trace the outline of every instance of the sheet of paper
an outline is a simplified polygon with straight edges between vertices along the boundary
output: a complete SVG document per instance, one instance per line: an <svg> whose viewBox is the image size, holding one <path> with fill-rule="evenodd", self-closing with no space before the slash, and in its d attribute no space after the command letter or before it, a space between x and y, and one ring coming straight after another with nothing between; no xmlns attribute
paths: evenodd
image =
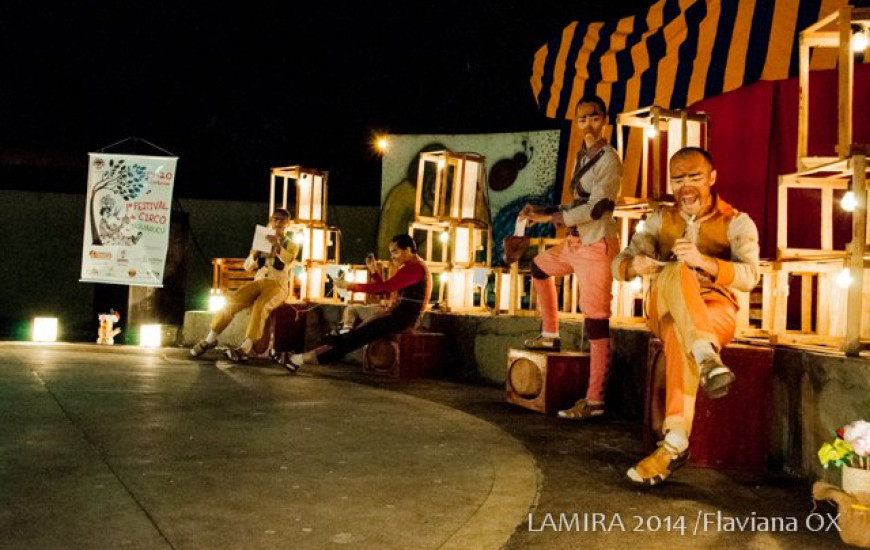
<svg viewBox="0 0 870 550"><path fill-rule="evenodd" d="M272 244L267 240L267 236L276 234L274 230L260 225L256 225L252 246L252 250L255 250L268 253L271 252Z"/></svg>
<svg viewBox="0 0 870 550"><path fill-rule="evenodd" d="M487 284L488 277L490 270L484 267L474 267L472 273L472 281L474 285L482 287Z"/></svg>
<svg viewBox="0 0 870 550"><path fill-rule="evenodd" d="M526 219L517 219L515 226L515 236L524 236L528 220Z"/></svg>
<svg viewBox="0 0 870 550"><path fill-rule="evenodd" d="M331 278L333 281L337 280L343 276L342 270L343 272L342 266L336 265L327 265L325 269L327 276ZM338 295L342 299L344 299L347 291L344 289L336 289L335 290Z"/></svg>

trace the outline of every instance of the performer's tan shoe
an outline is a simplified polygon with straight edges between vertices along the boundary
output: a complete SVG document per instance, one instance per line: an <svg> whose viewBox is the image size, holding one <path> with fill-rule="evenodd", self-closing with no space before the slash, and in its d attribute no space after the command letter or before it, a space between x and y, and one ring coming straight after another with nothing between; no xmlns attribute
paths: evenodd
<svg viewBox="0 0 870 550"><path fill-rule="evenodd" d="M559 418L578 420L585 420L602 416L605 412L604 403L592 403L584 398L579 400L570 408L565 410L561 410L557 413Z"/></svg>
<svg viewBox="0 0 870 550"><path fill-rule="evenodd" d="M660 441L656 450L627 471L627 477L634 483L651 486L657 485L665 480L676 470L686 463L690 455L688 449L679 452L664 441Z"/></svg>

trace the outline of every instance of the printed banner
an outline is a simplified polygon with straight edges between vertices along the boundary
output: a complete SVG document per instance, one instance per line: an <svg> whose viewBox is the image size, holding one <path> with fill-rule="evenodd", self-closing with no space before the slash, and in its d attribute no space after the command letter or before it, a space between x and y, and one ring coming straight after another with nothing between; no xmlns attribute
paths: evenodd
<svg viewBox="0 0 870 550"><path fill-rule="evenodd" d="M85 215L81 282L88 282L157 287L162 286L169 234L173 186L177 157L166 157L89 153L88 185Z"/></svg>

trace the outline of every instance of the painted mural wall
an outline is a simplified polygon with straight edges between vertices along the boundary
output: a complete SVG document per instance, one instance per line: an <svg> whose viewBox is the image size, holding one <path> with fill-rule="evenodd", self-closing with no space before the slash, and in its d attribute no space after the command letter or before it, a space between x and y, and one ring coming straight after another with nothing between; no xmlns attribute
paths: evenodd
<svg viewBox="0 0 870 550"><path fill-rule="evenodd" d="M409 224L414 218L419 155L423 152L450 150L459 153L476 153L485 156L487 195L493 229L493 263L499 265L502 252L501 244L504 237L513 233L515 220L522 206L528 202L540 204L552 204L557 165L560 134L559 130L490 134L436 135L390 135L388 148L383 156L381 190L381 210L378 231L378 253L380 257L388 257L387 244L394 234L407 233ZM550 225L537 225L526 231L530 235L549 235L552 230Z"/></svg>

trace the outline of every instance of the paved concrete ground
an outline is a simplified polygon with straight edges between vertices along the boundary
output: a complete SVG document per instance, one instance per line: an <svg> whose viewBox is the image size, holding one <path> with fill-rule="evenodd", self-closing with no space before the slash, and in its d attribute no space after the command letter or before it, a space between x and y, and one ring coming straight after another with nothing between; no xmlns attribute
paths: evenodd
<svg viewBox="0 0 870 550"><path fill-rule="evenodd" d="M430 380L400 381L365 376L353 365L318 365L293 376L263 361L233 366L212 351L202 360L187 360L186 350L76 345L33 346L0 343L0 548L316 549L346 546L365 549L700 548L839 548L839 537L825 519L836 511L823 504L814 514L807 484L780 476L757 476L689 468L681 469L667 485L642 491L623 481L624 469L641 456L639 425L613 418L582 425L547 417L504 403L501 389Z"/></svg>

